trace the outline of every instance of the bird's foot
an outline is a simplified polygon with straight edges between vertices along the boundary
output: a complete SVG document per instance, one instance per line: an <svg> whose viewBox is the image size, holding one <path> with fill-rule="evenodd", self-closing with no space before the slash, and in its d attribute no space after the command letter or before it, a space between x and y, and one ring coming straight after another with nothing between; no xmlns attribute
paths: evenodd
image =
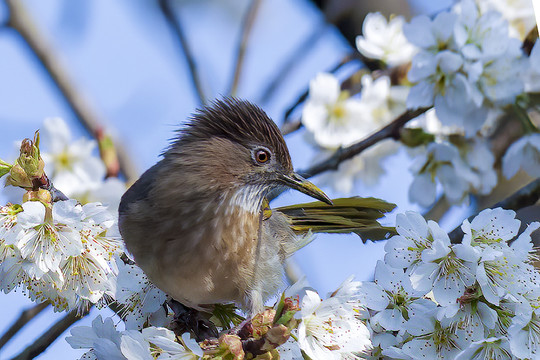
<svg viewBox="0 0 540 360"><path fill-rule="evenodd" d="M179 336L186 332L190 332L198 342L208 339L217 338L218 336L218 332L216 327L209 319L210 314L208 314L186 306L175 300L170 300L169 304L175 315L171 326L176 335Z"/></svg>

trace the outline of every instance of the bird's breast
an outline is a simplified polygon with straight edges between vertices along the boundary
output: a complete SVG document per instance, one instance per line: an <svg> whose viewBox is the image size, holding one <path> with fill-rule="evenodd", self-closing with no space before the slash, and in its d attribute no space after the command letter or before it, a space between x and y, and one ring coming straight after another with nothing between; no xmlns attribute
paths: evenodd
<svg viewBox="0 0 540 360"><path fill-rule="evenodd" d="M163 259L156 269L156 283L163 290L179 301L192 306L222 302L235 302L242 303L254 277L255 258L259 232L259 214L250 212L241 206L232 204L227 207L216 207L214 211L185 229L178 229L176 236L168 241L168 245L159 250L160 254L157 258Z"/></svg>

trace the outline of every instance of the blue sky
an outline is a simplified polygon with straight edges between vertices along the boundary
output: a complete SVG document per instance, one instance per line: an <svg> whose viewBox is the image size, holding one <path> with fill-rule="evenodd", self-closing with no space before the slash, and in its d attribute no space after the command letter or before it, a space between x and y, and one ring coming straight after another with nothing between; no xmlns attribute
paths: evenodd
<svg viewBox="0 0 540 360"><path fill-rule="evenodd" d="M178 48L177 39L172 35L153 1L143 0L92 1L46 0L27 0L23 3L30 9L35 22L59 54L65 70L102 119L108 130L127 147L140 172L154 164L176 128L198 105L190 80L185 60ZM46 117L61 116L69 122L75 138L88 135L76 120L56 88L15 32L10 29L0 28L0 126L2 130L0 159L13 159L16 153L14 142L33 135ZM265 86L280 66L302 41L324 23L320 14L307 0L275 0L263 2L250 39L238 96L257 102ZM224 95L229 86L242 13L248 1L195 1L183 0L179 14L201 70L204 89L210 98ZM334 289L351 273L361 279L369 279L377 260L383 256L382 243L363 245L356 236L321 236L294 256L300 268L307 274L311 284L323 294ZM292 73L285 79L270 102L260 105L279 123L286 108L302 93L313 76L337 63L350 49L336 30L329 28L322 37L299 62ZM400 154L384 164L389 173L375 189L358 188L357 195L380 197L398 204L401 211L415 208L408 203L406 196L410 178L403 176L405 154ZM0 352L0 360L9 358L20 351L60 316L47 309L32 324ZM0 296L0 334L4 331L31 301L19 292ZM301 131L287 138L295 168L305 168L314 152L305 142ZM82 353L71 349L61 338L40 359L77 358ZM304 195L290 192L275 201L276 205L305 201ZM429 12L435 10L431 7L442 2L417 1L416 9L426 10L422 4L430 4ZM0 8L0 19L6 19L6 8ZM88 325L94 314L79 323ZM331 196L340 196L325 188ZM400 182L393 181L399 175Z"/></svg>

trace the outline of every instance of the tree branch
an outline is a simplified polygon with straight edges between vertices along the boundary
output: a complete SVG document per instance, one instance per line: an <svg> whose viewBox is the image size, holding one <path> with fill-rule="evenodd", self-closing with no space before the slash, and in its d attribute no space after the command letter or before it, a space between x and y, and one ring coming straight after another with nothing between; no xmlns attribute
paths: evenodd
<svg viewBox="0 0 540 360"><path fill-rule="evenodd" d="M257 15L259 9L262 2L262 0L252 0L248 8L242 24L241 36L238 45L234 71L232 80L229 92L232 96L236 95L239 82L241 74L246 51L247 47L247 43Z"/></svg>
<svg viewBox="0 0 540 360"><path fill-rule="evenodd" d="M171 29L175 34L179 41L183 53L187 62L193 86L201 104L206 104L206 98L200 78L197 63L196 63L192 52L183 29L179 20L175 16L169 0L159 0L159 5L162 12Z"/></svg>
<svg viewBox="0 0 540 360"><path fill-rule="evenodd" d="M516 211L522 208L535 204L540 198L540 178L531 182L527 185L517 191L507 198L490 207L495 208L499 207ZM459 225L451 232L448 234L452 243L460 243L464 234ZM478 214L474 214L467 219L470 221Z"/></svg>
<svg viewBox="0 0 540 360"><path fill-rule="evenodd" d="M442 217L448 210L451 206L451 205L445 195L443 194L442 196L438 198L434 205L426 212L422 215L427 220L432 220L438 222L439 222Z"/></svg>
<svg viewBox="0 0 540 360"><path fill-rule="evenodd" d="M89 105L86 98L78 91L74 85L72 80L64 70L63 64L55 54L48 42L44 37L42 32L37 28L29 13L24 6L23 2L18 0L5 0L9 10L9 16L8 25L19 33L33 53L37 58L60 91L70 108L74 113L77 118L92 136L96 137L96 134L103 129L103 123L98 116ZM121 170L128 180L134 180L138 177L138 173L127 152L117 142L116 147Z"/></svg>
<svg viewBox="0 0 540 360"><path fill-rule="evenodd" d="M414 110L408 110L382 129L376 132L364 139L346 148L340 148L334 152L334 154L324 161L306 169L298 171L298 174L306 178L308 178L330 170L336 170L340 163L353 157L359 154L368 148L385 139L391 138L400 139L400 130L407 122L417 117L431 108L421 108ZM267 198L270 202L282 193L285 189L276 189L267 194Z"/></svg>
<svg viewBox="0 0 540 360"><path fill-rule="evenodd" d="M409 121L417 117L427 111L430 108L421 108L414 110L408 110L392 122L380 130L361 141L358 142L348 147L339 149L328 159L305 170L299 171L299 174L304 177L308 178L329 170L336 170L340 163L353 157L359 154L366 149L385 139L391 138L398 139L400 135L400 129Z"/></svg>
<svg viewBox="0 0 540 360"><path fill-rule="evenodd" d="M20 316L18 318L4 334L0 339L0 349L16 335L19 330L20 330L29 322L44 310L49 304L45 302L36 304L29 308L21 312Z"/></svg>
<svg viewBox="0 0 540 360"><path fill-rule="evenodd" d="M65 331L73 324L88 314L89 310L86 311L79 315L77 309L76 309L71 311L59 320L49 329L18 355L11 359L14 360L25 360L34 358L43 352Z"/></svg>

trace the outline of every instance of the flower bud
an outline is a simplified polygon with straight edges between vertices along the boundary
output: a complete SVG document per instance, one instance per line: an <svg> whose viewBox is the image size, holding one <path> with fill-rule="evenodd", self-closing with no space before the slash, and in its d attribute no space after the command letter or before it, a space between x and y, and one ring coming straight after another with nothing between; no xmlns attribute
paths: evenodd
<svg viewBox="0 0 540 360"><path fill-rule="evenodd" d="M40 201L46 206L52 203L52 196L49 190L41 189L41 188L36 191L27 191L23 196L23 202L32 201Z"/></svg>
<svg viewBox="0 0 540 360"><path fill-rule="evenodd" d="M6 182L6 185L18 186L27 189L33 188L33 180L42 178L44 174L44 161L40 158L39 143L39 133L37 130L33 140L27 139L23 139L20 149L20 154L15 163L15 165L11 166L9 170L9 176ZM2 161L0 168L6 167Z"/></svg>
<svg viewBox="0 0 540 360"><path fill-rule="evenodd" d="M39 145L39 132L36 131L33 141L29 139L24 139L21 145L19 159L18 157L17 162L22 168L30 179L34 178L38 178L42 177L44 169L44 163L40 156Z"/></svg>
<svg viewBox="0 0 540 360"><path fill-rule="evenodd" d="M102 160L106 167L107 173L107 177L117 177L120 171L120 166L118 158L117 151L111 136L105 133L100 129L97 133L97 137L100 154Z"/></svg>
<svg viewBox="0 0 540 360"><path fill-rule="evenodd" d="M219 350L218 355L220 355L224 358L228 355L230 355L226 358L231 358L235 360L244 360L245 354L243 350L242 343L241 339L236 335L224 334L219 339ZM219 356L214 357L219 358Z"/></svg>
<svg viewBox="0 0 540 360"><path fill-rule="evenodd" d="M28 177L22 166L18 163L14 164L10 170L9 175L6 181L6 186L10 185L25 188L32 188L32 181Z"/></svg>
<svg viewBox="0 0 540 360"><path fill-rule="evenodd" d="M266 341L261 350L269 351L285 343L289 339L290 335L290 330L285 326L281 324L276 325L267 331L266 336Z"/></svg>
<svg viewBox="0 0 540 360"><path fill-rule="evenodd" d="M274 319L276 312L274 309L267 309L260 313L259 313L252 318L252 335L255 339L259 339L262 335L266 334L268 330L272 327Z"/></svg>

